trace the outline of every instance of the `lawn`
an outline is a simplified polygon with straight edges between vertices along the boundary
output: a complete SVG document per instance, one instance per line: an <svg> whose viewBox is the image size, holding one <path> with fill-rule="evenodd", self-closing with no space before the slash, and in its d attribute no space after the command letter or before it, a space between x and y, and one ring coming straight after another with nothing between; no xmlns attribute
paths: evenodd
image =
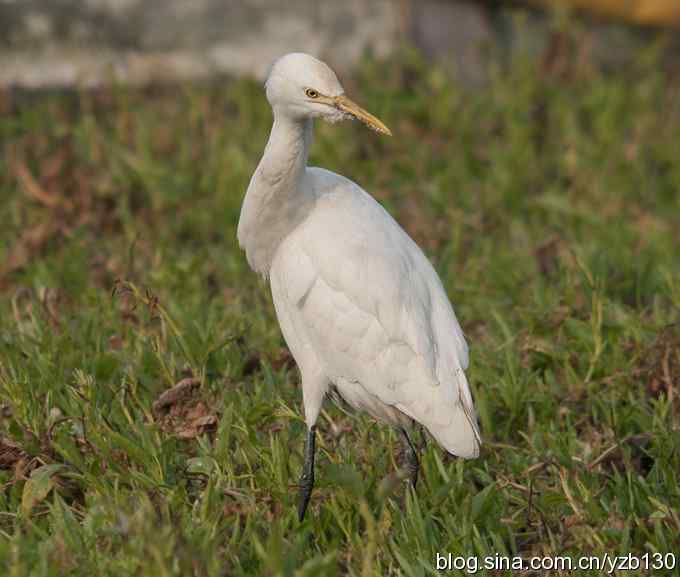
<svg viewBox="0 0 680 577"><path fill-rule="evenodd" d="M365 416L348 414L328 401L318 425L317 486L304 524L296 519L296 498L305 432L298 373L279 331L267 284L250 271L235 238L242 197L266 142L272 117L260 83L223 79L210 85L42 94L3 93L0 105L0 574L8 576L75 576L436 575L436 555L634 555L680 553L680 85L660 71L652 51L629 69L605 73L577 58L540 62L519 59L503 68L494 65L487 88L469 92L408 51L385 63L369 59L344 83L349 94L391 126L394 138L381 137L357 124L319 125L310 161L352 178L379 199L424 249L440 274L472 349L469 372L485 442L478 460L465 461L446 455L429 439L423 448L421 484L412 493L396 472L402 462L399 435Z"/></svg>

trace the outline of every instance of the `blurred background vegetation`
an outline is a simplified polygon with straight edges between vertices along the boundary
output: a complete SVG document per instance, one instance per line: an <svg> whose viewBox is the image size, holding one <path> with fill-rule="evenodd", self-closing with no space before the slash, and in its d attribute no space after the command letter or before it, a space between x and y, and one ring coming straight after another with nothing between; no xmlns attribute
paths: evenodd
<svg viewBox="0 0 680 577"><path fill-rule="evenodd" d="M407 492L396 471L400 464L398 437L365 416L351 416L328 404L319 425L318 488L306 521L301 527L294 514L304 430L298 374L280 334L266 285L250 271L234 237L244 190L262 152L272 119L259 79L207 72L200 83L192 75L17 75L0 91L0 575L436 575L435 555L623 555L680 551L680 84L674 67L675 33L668 27L642 29L561 12L526 12L503 3L425 2L423 14L405 16L409 33L374 46L352 35L351 11L364 5L346 2L348 13L331 12L337 36L317 26L316 35L362 46L357 58L319 47L342 71L348 93L387 122L396 136L381 138L357 125L319 125L311 163L345 174L376 196L433 259L472 346L470 375L485 440L482 456L467 463L445 455L430 442L421 461L425 470L417 495ZM439 50L457 23L487 33L501 44L454 53ZM237 55L258 76L260 61L305 46L306 38L287 45L285 34L262 52ZM87 2L103 19L107 9L123 18L137 3ZM5 62L31 52L15 36L0 52ZM130 39L126 50L107 59L144 59L144 50ZM253 13L241 33L257 38L263 22ZM48 63L52 45L65 71L70 62L53 44L36 44ZM626 58L602 58L593 46L621 48ZM150 31L164 22L141 19L128 32ZM234 27L238 10L208 13ZM376 3L375 18L407 3ZM44 2L0 4L3 18L9 6L43 8ZM523 41L503 54L504 33ZM77 41L91 48L94 37L82 31Z"/></svg>
<svg viewBox="0 0 680 577"><path fill-rule="evenodd" d="M553 8L558 7L575 9L620 20L639 25L646 25L668 27L680 27L680 5L673 0L635 0L623 2L619 0L528 0L529 3L546 8Z"/></svg>
<svg viewBox="0 0 680 577"><path fill-rule="evenodd" d="M101 86L117 80L126 84L144 85L191 80L206 80L222 74L263 78L271 62L282 53L298 50L315 54L343 74L352 72L367 52L380 59L396 53L402 45L412 46L453 75L458 83L470 87L484 86L489 80L487 66L489 59L504 63L521 54L536 57L558 50L564 41L563 23L567 20L579 28L579 57L608 68L630 67L649 44L661 40L663 56L658 64L677 68L680 60L680 4L675 0L387 0L334 2L330 0L241 0L235 3L218 0L23 0L0 2L0 85L35 88Z"/></svg>

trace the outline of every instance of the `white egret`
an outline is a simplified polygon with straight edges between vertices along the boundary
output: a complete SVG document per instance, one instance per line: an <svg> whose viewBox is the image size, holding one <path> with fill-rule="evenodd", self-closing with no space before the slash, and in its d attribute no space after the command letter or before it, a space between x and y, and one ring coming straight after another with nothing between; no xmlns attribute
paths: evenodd
<svg viewBox="0 0 680 577"><path fill-rule="evenodd" d="M301 373L305 418L308 429L300 488L299 518L304 517L314 483L315 426L325 395L332 389L352 406L399 428L407 443L408 470L415 486L420 462L406 430L415 421L423 425L446 451L465 458L477 457L481 440L471 394L464 371L468 365L468 350L465 338L439 277L418 246L374 198L351 180L327 170L307 166L314 117L333 122L354 117L380 133L392 134L382 122L349 99L333 71L324 63L307 54L291 53L274 62L266 81L266 96L273 110L273 126L264 154L250 181L241 210L237 235L251 268L269 280L280 328Z"/></svg>

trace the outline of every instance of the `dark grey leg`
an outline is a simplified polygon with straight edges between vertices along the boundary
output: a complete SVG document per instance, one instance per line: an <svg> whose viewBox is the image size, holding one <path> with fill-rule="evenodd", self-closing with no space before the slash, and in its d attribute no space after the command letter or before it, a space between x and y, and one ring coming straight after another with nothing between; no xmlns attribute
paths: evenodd
<svg viewBox="0 0 680 577"><path fill-rule="evenodd" d="M302 474L300 480L298 513L300 522L304 519L305 514L311 495L314 484L314 469L315 447L315 437L316 427L312 426L308 431L305 446L305 453Z"/></svg>
<svg viewBox="0 0 680 577"><path fill-rule="evenodd" d="M417 484L419 473L420 465L417 451L410 438L406 430L402 427L401 431L405 440L406 446L406 469L407 469L411 486L415 489Z"/></svg>

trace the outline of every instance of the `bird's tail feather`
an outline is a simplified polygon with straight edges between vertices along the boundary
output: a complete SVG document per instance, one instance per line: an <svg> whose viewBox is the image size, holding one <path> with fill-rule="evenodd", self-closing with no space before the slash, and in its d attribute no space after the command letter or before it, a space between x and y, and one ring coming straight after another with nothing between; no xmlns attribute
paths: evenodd
<svg viewBox="0 0 680 577"><path fill-rule="evenodd" d="M469 415L465 407L461 405L454 406L454 415L451 424L445 427L438 427L434 426L428 428L430 432L441 445L449 452L457 456L465 458L474 458L478 457L481 443L481 437L474 416Z"/></svg>
<svg viewBox="0 0 680 577"><path fill-rule="evenodd" d="M452 407L442 407L442 410L450 411L454 413L447 426L434 426L429 429L431 433L446 450L455 455L466 458L475 458L479 455L479 451L482 441L477 418L465 373L461 369L457 371L458 382L456 383L458 395Z"/></svg>

